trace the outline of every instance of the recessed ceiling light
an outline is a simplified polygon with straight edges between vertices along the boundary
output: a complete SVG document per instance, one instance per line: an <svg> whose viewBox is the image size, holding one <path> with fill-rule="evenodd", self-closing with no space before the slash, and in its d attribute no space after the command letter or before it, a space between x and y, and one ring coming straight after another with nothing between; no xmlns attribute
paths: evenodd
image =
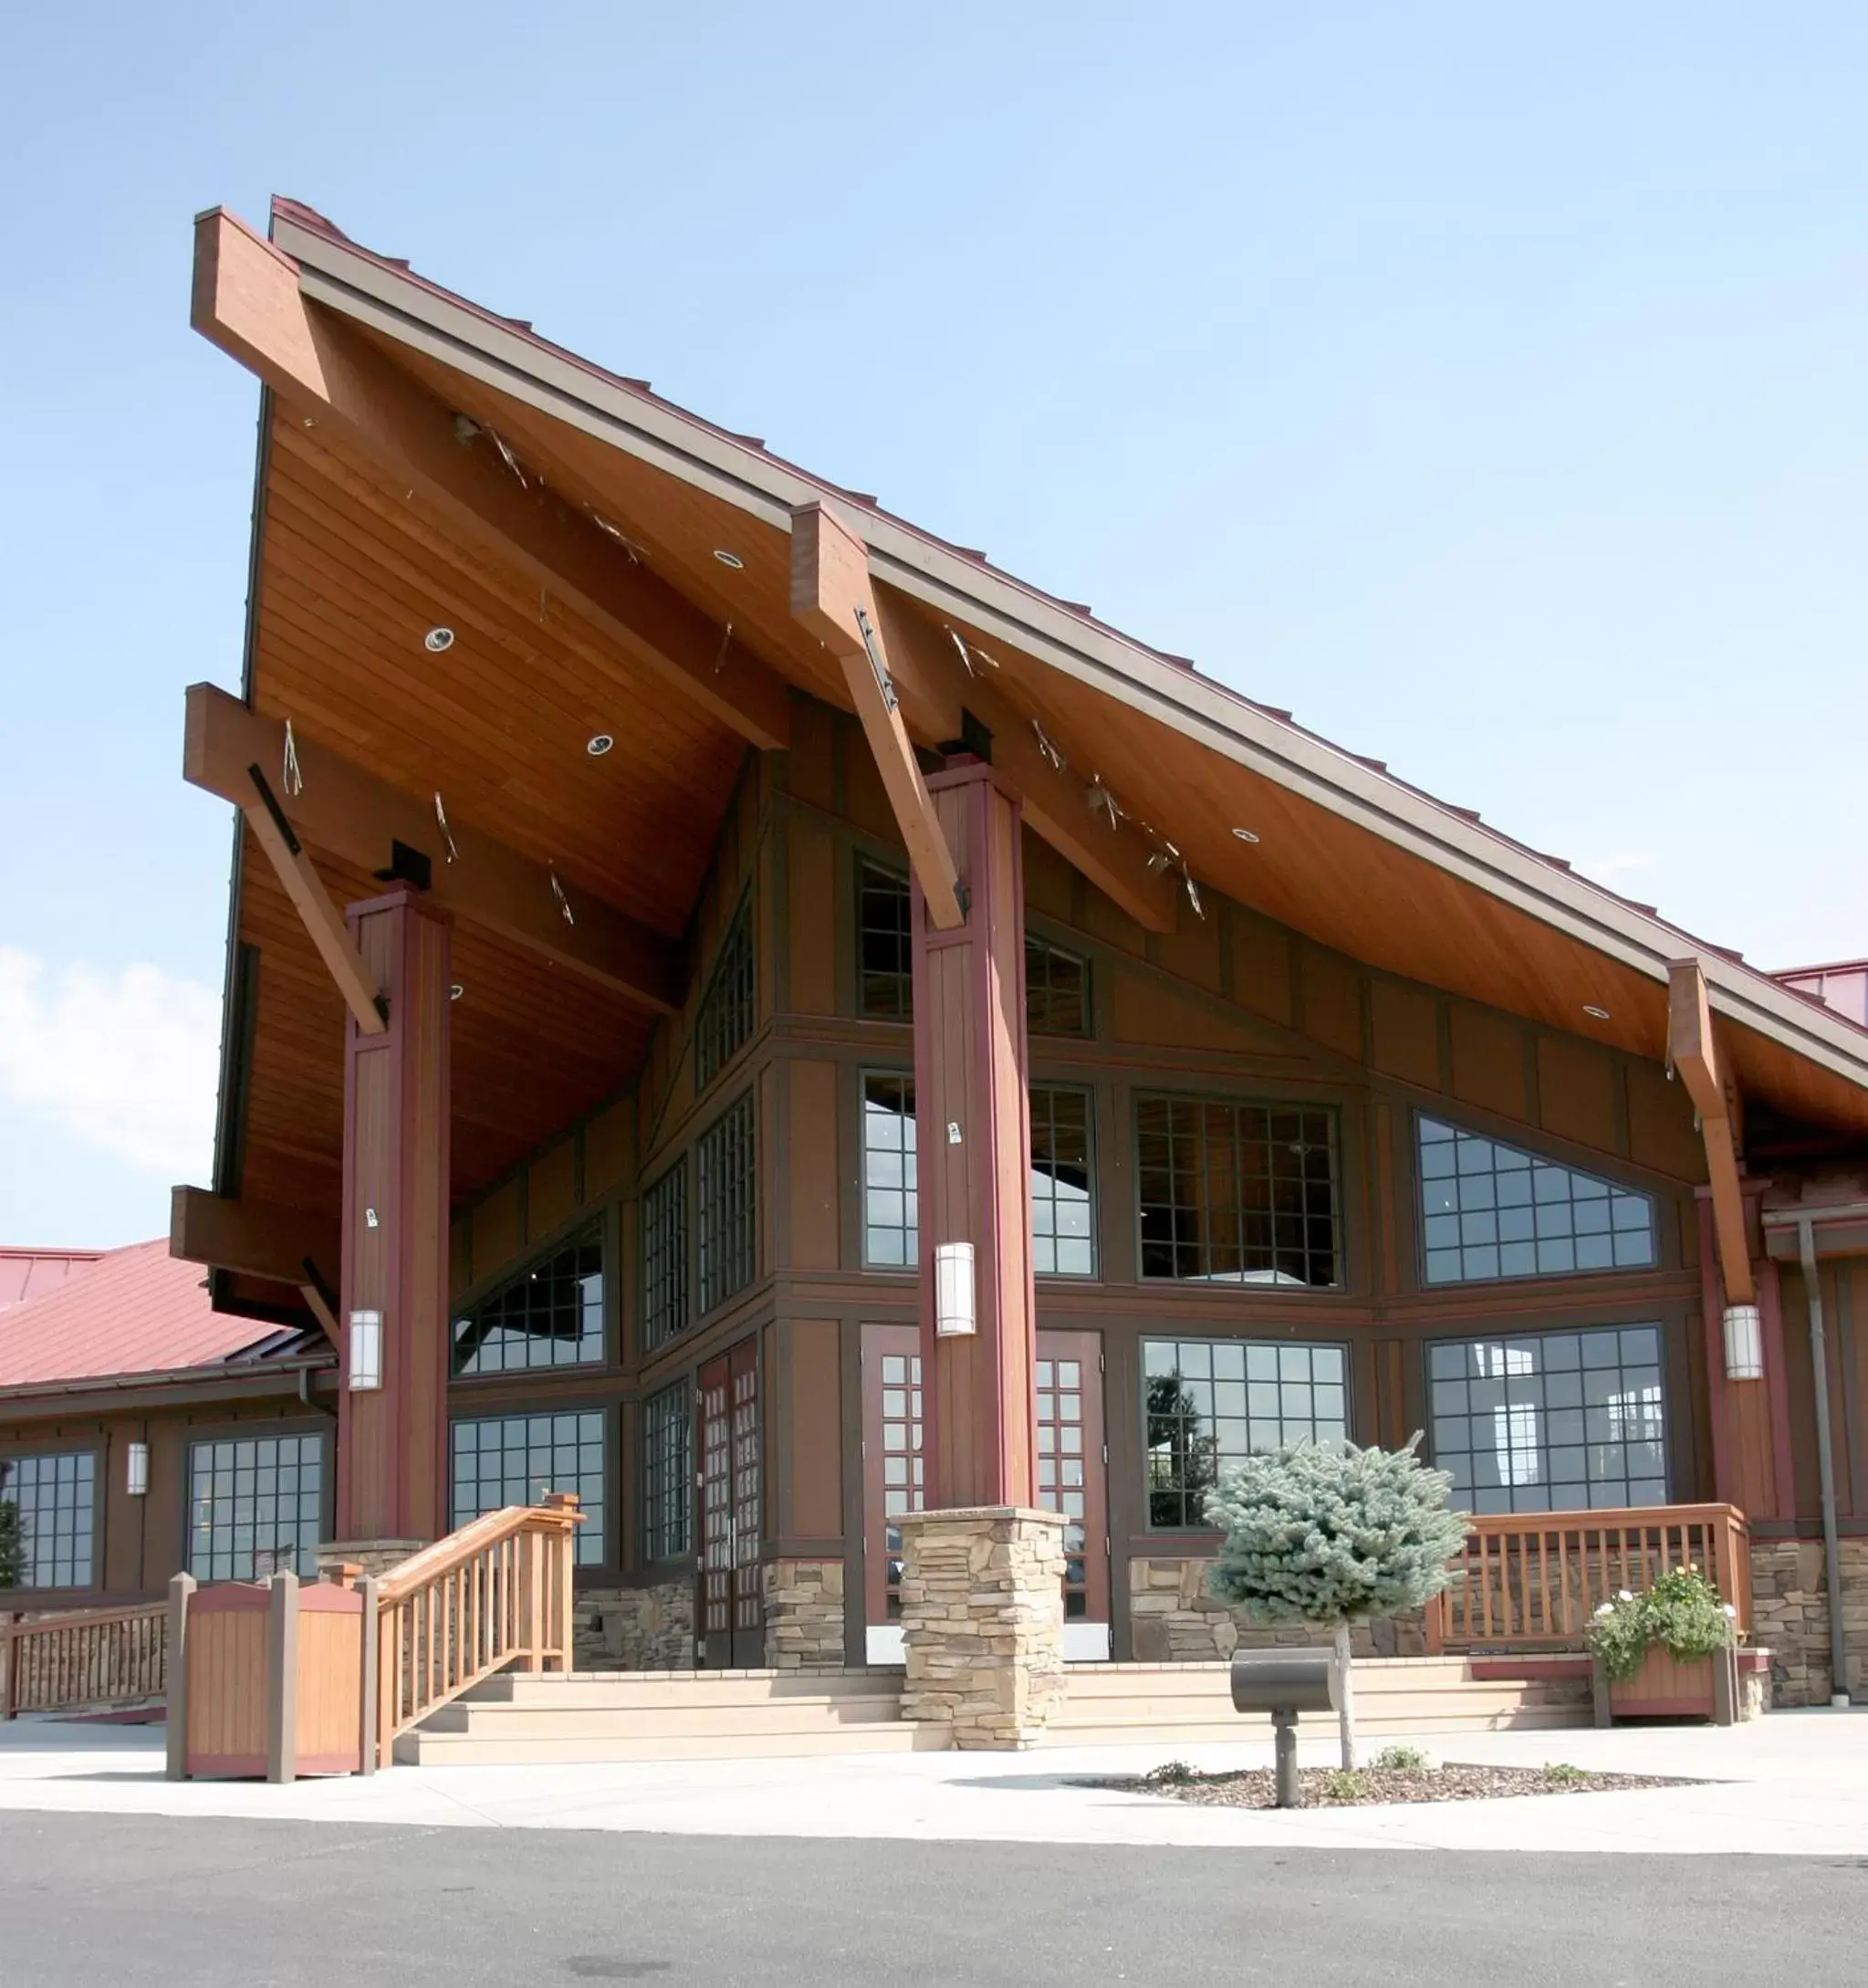
<svg viewBox="0 0 1868 1988"><path fill-rule="evenodd" d="M595 758L603 756L612 749L614 742L612 735L600 732L592 736L587 742L586 750L590 756Z"/></svg>
<svg viewBox="0 0 1868 1988"><path fill-rule="evenodd" d="M461 999L464 991L464 984L460 983L451 983L449 992L450 1001L455 1001Z"/></svg>
<svg viewBox="0 0 1868 1988"><path fill-rule="evenodd" d="M713 555L716 560L727 568L736 570L743 569L744 561L736 553L725 549L715 549Z"/></svg>
<svg viewBox="0 0 1868 1988"><path fill-rule="evenodd" d="M1584 1004L1582 1011L1586 1016L1598 1020L1611 1020L1610 1011L1601 1006L1593 1004Z"/></svg>
<svg viewBox="0 0 1868 1988"><path fill-rule="evenodd" d="M1253 844L1259 842L1260 838L1257 832L1242 827L1235 827L1232 831L1233 835L1243 842Z"/></svg>
<svg viewBox="0 0 1868 1988"><path fill-rule="evenodd" d="M423 638L424 646L430 653L440 654L450 648L455 640L454 632L447 626L438 625L430 629Z"/></svg>

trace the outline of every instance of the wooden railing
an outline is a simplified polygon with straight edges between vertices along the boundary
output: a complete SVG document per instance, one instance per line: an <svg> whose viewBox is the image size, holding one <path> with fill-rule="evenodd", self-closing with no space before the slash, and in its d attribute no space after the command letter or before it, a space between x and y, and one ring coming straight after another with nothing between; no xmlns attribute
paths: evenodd
<svg viewBox="0 0 1868 1988"><path fill-rule="evenodd" d="M9 1721L22 1712L52 1711L133 1703L161 1698L166 1687L167 1605L159 1602L125 1607L61 1612L28 1620L0 1617L0 1713Z"/></svg>
<svg viewBox="0 0 1868 1988"><path fill-rule="evenodd" d="M481 1680L509 1665L535 1670L572 1668L572 1584L575 1531L581 1518L575 1493L551 1493L541 1507L509 1507L486 1514L363 1585L366 1664L373 1654L364 1690L374 1698L374 1762L389 1764L395 1736Z"/></svg>
<svg viewBox="0 0 1868 1988"><path fill-rule="evenodd" d="M1748 1530L1744 1513L1733 1505L1711 1504L1562 1512L1476 1515L1469 1519L1465 1549L1447 1588L1426 1606L1426 1635L1429 1652L1537 1648L1581 1648L1591 1616L1623 1589L1639 1593L1665 1570L1694 1564L1715 1583L1722 1598L1735 1607L1740 1638L1750 1632L1751 1599Z"/></svg>

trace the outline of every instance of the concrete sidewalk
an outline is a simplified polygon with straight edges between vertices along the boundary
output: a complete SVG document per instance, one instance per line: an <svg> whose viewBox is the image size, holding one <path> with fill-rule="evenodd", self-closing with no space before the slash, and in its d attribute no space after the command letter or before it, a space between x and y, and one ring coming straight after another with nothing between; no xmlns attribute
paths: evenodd
<svg viewBox="0 0 1868 1988"><path fill-rule="evenodd" d="M162 1731L26 1721L0 1729L0 1810L278 1819L474 1828L602 1830L715 1836L1059 1843L1838 1856L1868 1856L1868 1710L1779 1712L1738 1728L1672 1727L1441 1736L1419 1742L1432 1759L1533 1765L1559 1760L1591 1768L1703 1777L1700 1786L1452 1804L1283 1813L1209 1808L1086 1785L1094 1777L1143 1772L1172 1756L1172 1746L1043 1751L1042 1754L936 1753L590 1765L396 1768L372 1777L308 1781L279 1789L256 1783L166 1783ZM1269 1764L1268 1746L1190 1748L1194 1765L1219 1769ZM1334 1749L1320 1733L1304 1748L1305 1764L1333 1765Z"/></svg>

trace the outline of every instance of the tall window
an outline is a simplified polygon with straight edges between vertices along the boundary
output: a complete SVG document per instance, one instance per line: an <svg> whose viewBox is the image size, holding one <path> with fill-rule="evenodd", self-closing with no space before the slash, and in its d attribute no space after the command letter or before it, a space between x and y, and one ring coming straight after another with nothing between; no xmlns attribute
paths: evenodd
<svg viewBox="0 0 1868 1988"><path fill-rule="evenodd" d="M652 1396L643 1404L643 1544L645 1558L652 1563L686 1558L692 1552L693 1422L689 1386L684 1380Z"/></svg>
<svg viewBox="0 0 1868 1988"><path fill-rule="evenodd" d="M703 1316L751 1282L756 1271L757 1229L754 1106L750 1091L730 1106L703 1135L697 1146L698 1259L699 1309Z"/></svg>
<svg viewBox="0 0 1868 1988"><path fill-rule="evenodd" d="M458 1419L452 1426L452 1523L455 1530L481 1515L507 1506L537 1504L548 1491L576 1491L586 1517L576 1532L575 1563L599 1565L604 1562L607 1528L607 1475L604 1413L597 1409Z"/></svg>
<svg viewBox="0 0 1868 1988"><path fill-rule="evenodd" d="M1040 1275L1094 1275L1095 1267L1090 1119L1091 1093L1078 1088L1034 1084L1030 1090L1033 1271Z"/></svg>
<svg viewBox="0 0 1868 1988"><path fill-rule="evenodd" d="M755 954L750 899L737 910L721 947L714 977L697 1013L695 1030L696 1089L704 1089L751 1036L755 1016Z"/></svg>
<svg viewBox="0 0 1868 1988"><path fill-rule="evenodd" d="M548 1256L534 1263L453 1322L455 1374L464 1376L599 1362L604 1358L603 1266L600 1228L594 1224Z"/></svg>
<svg viewBox="0 0 1868 1988"><path fill-rule="evenodd" d="M1090 1033L1090 968L1086 960L1028 933L1026 939L1026 962L1028 1029L1033 1033L1084 1036Z"/></svg>
<svg viewBox="0 0 1868 1988"><path fill-rule="evenodd" d="M1149 1340L1143 1346L1146 1431L1146 1471L1150 1525L1174 1529L1206 1529L1205 1500L1225 1471L1252 1454L1269 1451L1287 1442L1341 1443L1348 1431L1346 1356L1340 1345Z"/></svg>
<svg viewBox="0 0 1868 1988"><path fill-rule="evenodd" d="M1416 1119L1424 1281L1429 1284L1551 1275L1615 1268L1650 1268L1656 1262L1654 1202L1650 1197L1423 1114Z"/></svg>
<svg viewBox="0 0 1868 1988"><path fill-rule="evenodd" d="M909 884L904 876L865 860L858 867L859 1011L867 1018L907 1020L913 1014L912 956Z"/></svg>
<svg viewBox="0 0 1868 1988"><path fill-rule="evenodd" d="M79 1588L92 1586L95 1527L96 1457L92 1451L76 1451L0 1460L0 1501L15 1505L19 1511L25 1561L20 1585L24 1588Z"/></svg>
<svg viewBox="0 0 1868 1988"><path fill-rule="evenodd" d="M915 1268L918 1261L918 1192L914 1086L912 1077L871 1072L864 1074L862 1119L863 1261L867 1267L883 1269Z"/></svg>
<svg viewBox="0 0 1868 1988"><path fill-rule="evenodd" d="M686 1161L684 1157L674 1162L643 1193L642 1200L642 1334L645 1350L653 1350L682 1331L687 1324Z"/></svg>
<svg viewBox="0 0 1868 1988"><path fill-rule="evenodd" d="M1184 1281L1325 1287L1339 1282L1335 1120L1331 1111L1291 1105L1160 1097L1136 1101L1142 1271L1144 1277Z"/></svg>
<svg viewBox="0 0 1868 1988"><path fill-rule="evenodd" d="M1429 1356L1435 1461L1453 1476L1455 1501L1478 1513L1600 1508L1663 1503L1666 1499L1665 1428L1659 1327L1642 1325L1435 1343Z"/></svg>
<svg viewBox="0 0 1868 1988"><path fill-rule="evenodd" d="M321 1535L324 1439L318 1434L268 1438L237 1438L193 1443L189 1448L190 1519L187 1568L200 1581L249 1580L288 1569L305 1576L316 1573L316 1549Z"/></svg>

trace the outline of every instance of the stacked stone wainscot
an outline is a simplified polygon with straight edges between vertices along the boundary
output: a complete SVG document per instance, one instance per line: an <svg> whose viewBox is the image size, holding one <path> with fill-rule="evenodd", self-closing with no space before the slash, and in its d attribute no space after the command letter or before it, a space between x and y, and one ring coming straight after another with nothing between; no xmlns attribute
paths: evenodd
<svg viewBox="0 0 1868 1988"><path fill-rule="evenodd" d="M986 1507L904 1514L899 1521L903 1541L902 1613L905 1669L902 1712L905 1720L944 1724L960 1750L1017 1750L1035 1745L1062 1690L1063 1519L1058 1514L1019 1507Z"/></svg>

